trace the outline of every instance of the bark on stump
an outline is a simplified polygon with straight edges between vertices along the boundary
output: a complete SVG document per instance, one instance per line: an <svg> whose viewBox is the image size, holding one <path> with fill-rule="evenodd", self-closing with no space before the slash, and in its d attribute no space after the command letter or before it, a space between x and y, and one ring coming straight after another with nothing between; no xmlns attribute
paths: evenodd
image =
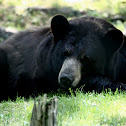
<svg viewBox="0 0 126 126"><path fill-rule="evenodd" d="M36 105L36 101L35 99L34 106L32 112L32 114L30 126L57 126L57 97L55 97L49 101L47 101L47 95L45 94L42 101L41 97L39 97L38 104L39 105Z"/></svg>

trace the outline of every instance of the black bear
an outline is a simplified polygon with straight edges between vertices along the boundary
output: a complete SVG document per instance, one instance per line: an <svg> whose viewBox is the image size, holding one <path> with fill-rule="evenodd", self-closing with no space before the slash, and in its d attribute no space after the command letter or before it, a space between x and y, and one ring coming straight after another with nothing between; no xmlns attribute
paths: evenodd
<svg viewBox="0 0 126 126"><path fill-rule="evenodd" d="M115 28L114 26L103 19L92 17L83 17L76 19L68 21L63 15L57 15L52 18L51 27L33 29L20 32L12 36L4 42L0 44L0 84L1 82L0 95L1 99L4 99L8 97L13 98L18 95L19 96L23 96L36 95L43 91L48 91L55 90L59 88L63 88L67 89L70 87L74 88L81 84L82 82L85 83L87 78L93 76L102 76L107 77L115 81L126 83L126 67L125 69L126 61L126 38L121 31Z"/></svg>

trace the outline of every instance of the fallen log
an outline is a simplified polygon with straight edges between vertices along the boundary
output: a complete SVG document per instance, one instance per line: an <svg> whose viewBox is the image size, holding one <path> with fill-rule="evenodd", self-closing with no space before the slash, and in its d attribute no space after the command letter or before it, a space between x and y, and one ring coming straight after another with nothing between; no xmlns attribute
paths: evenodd
<svg viewBox="0 0 126 126"><path fill-rule="evenodd" d="M30 13L35 12L42 12L49 15L62 14L66 16L70 16L70 17L84 15L88 14L84 11L82 11L82 12L77 10L73 10L73 9L69 7L59 8L50 8L36 7L30 7L26 9L28 10L27 11Z"/></svg>

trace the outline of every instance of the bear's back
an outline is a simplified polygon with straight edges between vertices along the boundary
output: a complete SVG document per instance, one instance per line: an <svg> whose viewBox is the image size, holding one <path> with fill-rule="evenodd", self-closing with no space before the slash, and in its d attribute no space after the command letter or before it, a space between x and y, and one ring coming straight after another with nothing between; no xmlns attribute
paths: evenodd
<svg viewBox="0 0 126 126"><path fill-rule="evenodd" d="M14 35L13 35L5 41L4 42L0 44L0 48L4 49L6 51L8 59L9 65L9 73L11 73L12 75L19 74L17 73L22 71L21 70L30 73L32 68L30 66L32 63L34 59L35 52L37 48L41 41L45 38L49 31L49 28L38 28L30 30L22 31ZM18 70L20 69L20 71Z"/></svg>

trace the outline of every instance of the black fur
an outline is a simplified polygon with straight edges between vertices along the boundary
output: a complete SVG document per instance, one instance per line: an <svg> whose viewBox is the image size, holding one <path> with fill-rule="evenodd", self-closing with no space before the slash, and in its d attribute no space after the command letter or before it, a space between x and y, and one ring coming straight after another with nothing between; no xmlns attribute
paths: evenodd
<svg viewBox="0 0 126 126"><path fill-rule="evenodd" d="M86 77L87 78L95 76L96 80L98 76L106 77L112 80L112 81L126 83L126 67L125 69L126 61L126 39L122 32L115 28L113 25L102 19L91 17L85 17L73 20L67 21L67 19L60 15L56 15L52 20L51 24L51 28L39 28L20 32L12 36L4 42L0 44L0 76L1 86L0 90L2 91L1 96L1 100L9 97L13 99L17 94L18 91L18 96L23 96L27 97L31 95L35 96L43 91L46 92L59 89L63 87L65 88L72 87L76 88L77 86L81 84L90 82L90 86L87 88L88 90L97 89L101 90L101 87L105 86L105 83L101 84L95 84L93 77L92 81L87 81ZM110 89L113 86L109 86ZM119 87L118 84L115 86ZM94 87L92 84L96 85ZM105 82L108 83L108 81Z"/></svg>

